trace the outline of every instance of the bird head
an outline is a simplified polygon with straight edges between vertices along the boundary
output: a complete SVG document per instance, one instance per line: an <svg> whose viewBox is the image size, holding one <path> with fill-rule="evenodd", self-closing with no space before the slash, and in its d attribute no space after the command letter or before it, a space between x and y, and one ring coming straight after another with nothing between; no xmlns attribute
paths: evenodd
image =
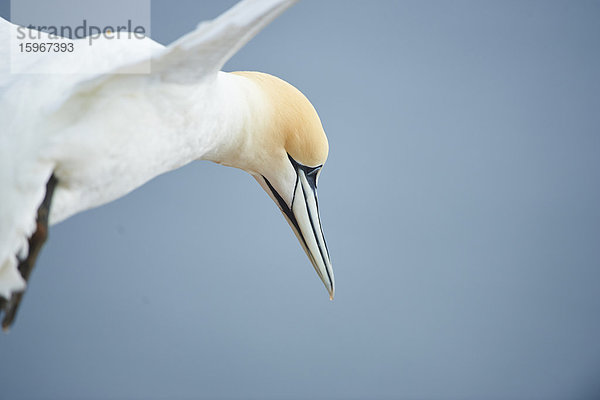
<svg viewBox="0 0 600 400"><path fill-rule="evenodd" d="M317 196L317 185L320 173L328 154L328 142L319 117L313 106L300 91L285 81L267 74L255 72L234 72L233 74L247 78L258 90L260 100L254 103L259 108L254 115L246 142L241 150L244 154L244 165L235 165L251 173L262 187L277 205L294 232L320 278L329 292L331 300L334 295L334 277L327 247L321 225Z"/></svg>

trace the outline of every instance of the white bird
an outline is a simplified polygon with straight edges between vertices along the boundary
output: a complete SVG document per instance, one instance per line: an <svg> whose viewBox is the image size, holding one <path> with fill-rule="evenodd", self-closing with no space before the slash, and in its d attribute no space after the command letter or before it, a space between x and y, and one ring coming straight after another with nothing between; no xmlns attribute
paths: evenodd
<svg viewBox="0 0 600 400"><path fill-rule="evenodd" d="M220 72L225 62L260 30L296 1L292 0L244 0L214 20L200 24L197 29L165 47L148 38L133 41L96 39L90 52L73 57L69 65L57 65L78 72L73 74L10 74L7 36L22 28L0 19L0 127L0 307L4 312L3 329L11 325L38 253L46 238L48 227L77 213L117 199L158 175L197 160L207 160L248 171L280 208L332 298L334 294L334 276L320 221L316 190L318 177L328 154L328 142L316 111L301 92L279 78L259 72ZM57 68L50 52L18 68L26 72L41 67ZM151 73L125 74L144 63L150 62ZM102 67L106 73L88 74L89 66ZM85 47L81 39L72 41L76 46Z"/></svg>

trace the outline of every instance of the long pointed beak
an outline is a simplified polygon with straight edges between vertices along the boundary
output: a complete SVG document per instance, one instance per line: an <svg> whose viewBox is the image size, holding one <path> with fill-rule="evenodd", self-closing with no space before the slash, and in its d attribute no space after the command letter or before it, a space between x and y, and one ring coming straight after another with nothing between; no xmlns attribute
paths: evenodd
<svg viewBox="0 0 600 400"><path fill-rule="evenodd" d="M330 295L330 299L333 300L335 287L334 282L334 277L329 254L322 229L319 212L315 176L307 176L306 172L302 169L298 169L298 178L295 190L294 200L292 204L292 212L296 219L297 225L292 227L310 260L319 276L326 287Z"/></svg>
<svg viewBox="0 0 600 400"><path fill-rule="evenodd" d="M263 177L272 194L311 262L315 270L328 291L332 301L335 289L334 276L328 250L323 233L320 219L316 186L316 177L320 167L314 168L306 167L297 163L290 156L290 159L296 170L297 175L291 207L288 206L267 179Z"/></svg>

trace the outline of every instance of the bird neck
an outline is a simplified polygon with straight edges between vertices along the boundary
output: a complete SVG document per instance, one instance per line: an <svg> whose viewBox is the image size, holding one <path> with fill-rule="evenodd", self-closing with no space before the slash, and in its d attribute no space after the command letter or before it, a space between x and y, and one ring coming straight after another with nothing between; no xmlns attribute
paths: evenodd
<svg viewBox="0 0 600 400"><path fill-rule="evenodd" d="M212 95L219 106L218 116L215 120L218 125L214 127L210 136L210 142L205 150L201 149L202 154L199 159L209 160L219 164L239 168L253 173L257 157L261 157L256 150L262 145L263 137L270 120L271 112L269 105L263 93L253 82L246 78L233 73L219 72Z"/></svg>

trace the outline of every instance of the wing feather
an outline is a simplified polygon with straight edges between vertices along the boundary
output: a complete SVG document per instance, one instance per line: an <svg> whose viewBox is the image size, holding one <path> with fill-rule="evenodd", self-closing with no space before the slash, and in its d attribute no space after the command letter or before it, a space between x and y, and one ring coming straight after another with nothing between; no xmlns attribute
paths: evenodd
<svg viewBox="0 0 600 400"><path fill-rule="evenodd" d="M182 37L167 48L164 54L152 61L152 70L153 74L160 74L167 80L181 83L198 81L207 75L219 71L228 60L261 30L284 11L298 0L243 0L214 20L201 23L197 29Z"/></svg>
<svg viewBox="0 0 600 400"><path fill-rule="evenodd" d="M44 162L34 154L28 155L21 152L11 152L15 146L6 145L0 138L0 183L2 187L2 198L0 202L0 296L9 299L12 293L25 289L25 283L17 269L18 263L17 255L24 259L28 253L28 238L35 232L37 211L45 196L45 185L52 172L53 166L50 162Z"/></svg>
<svg viewBox="0 0 600 400"><path fill-rule="evenodd" d="M151 75L160 77L163 81L184 84L191 84L196 83L209 76L214 76L232 56L261 30L273 20L299 0L243 0L215 19L200 23L195 30L183 36L162 50L155 53L151 60ZM107 75L91 79L80 83L74 92L82 92L94 90L100 85L120 73L139 69L137 63L120 66ZM145 63L149 60L142 60L138 63Z"/></svg>
<svg viewBox="0 0 600 400"><path fill-rule="evenodd" d="M35 230L37 211L45 195L46 183L52 173L54 165L42 155L47 138L36 137L35 114L44 102L31 94L39 87L35 83L24 80L16 84L20 76L10 73L8 39L10 30L16 26L0 17L0 56L3 62L0 62L0 298L10 299L12 293L23 290L25 286L25 282L18 270L18 257L25 258L28 253L28 240Z"/></svg>

